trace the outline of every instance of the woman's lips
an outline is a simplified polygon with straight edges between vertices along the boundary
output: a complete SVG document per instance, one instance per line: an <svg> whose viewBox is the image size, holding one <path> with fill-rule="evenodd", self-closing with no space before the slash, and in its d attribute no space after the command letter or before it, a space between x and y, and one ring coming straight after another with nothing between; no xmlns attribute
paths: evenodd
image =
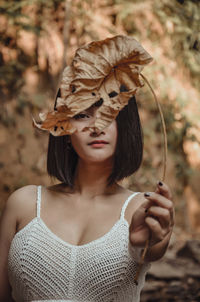
<svg viewBox="0 0 200 302"><path fill-rule="evenodd" d="M107 143L108 145L108 142L101 140L94 140L96 141L92 141L92 142L87 145L89 145L95 148L100 148L106 145Z"/></svg>

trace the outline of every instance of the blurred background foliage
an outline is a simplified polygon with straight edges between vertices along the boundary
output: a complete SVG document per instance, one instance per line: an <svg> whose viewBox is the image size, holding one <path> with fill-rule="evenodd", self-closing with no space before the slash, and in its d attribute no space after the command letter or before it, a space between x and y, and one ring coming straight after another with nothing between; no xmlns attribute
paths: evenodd
<svg viewBox="0 0 200 302"><path fill-rule="evenodd" d="M0 12L0 137L1 205L1 209L9 194L15 189L28 184L39 184L48 185L51 181L46 174L46 156L48 140L48 133L40 132L32 127L31 115L37 116L39 112L47 108L53 108L54 100L57 91L62 70L71 60L77 47L94 40L103 39L109 36L120 34L130 35L137 39L154 58L154 62L143 71L151 84L162 106L166 124L168 137L168 158L166 182L171 186L177 211L177 226L193 235L200 232L200 224L199 220L200 210L200 190L199 186L200 178L200 93L199 89L200 67L200 1L168 0L147 0L72 0L39 0L7 1L1 0ZM134 175L123 182L123 186L128 186L132 189L141 191L154 190L155 183L162 175L162 157L163 141L161 124L159 115L149 88L145 85L140 91L137 96L144 134L144 159L141 169Z"/></svg>

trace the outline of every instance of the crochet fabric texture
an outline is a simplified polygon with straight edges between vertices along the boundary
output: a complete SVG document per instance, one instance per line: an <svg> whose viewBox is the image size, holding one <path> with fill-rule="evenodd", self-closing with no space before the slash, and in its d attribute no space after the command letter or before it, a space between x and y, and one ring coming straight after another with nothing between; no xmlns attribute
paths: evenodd
<svg viewBox="0 0 200 302"><path fill-rule="evenodd" d="M125 202L122 208L120 218L109 231L103 236L86 244L78 246L68 243L57 236L49 229L40 217L41 193L41 186L37 186L37 216L15 235L12 241L8 257L8 273L11 286L13 299L17 302L41 301L90 302L139 302L141 290L144 284L145 276L150 264L145 262L141 270L137 287L134 283L134 276L136 272L141 251L141 248L133 248L129 243L129 225L127 221L124 217L125 210L131 200L137 193L133 193Z"/></svg>

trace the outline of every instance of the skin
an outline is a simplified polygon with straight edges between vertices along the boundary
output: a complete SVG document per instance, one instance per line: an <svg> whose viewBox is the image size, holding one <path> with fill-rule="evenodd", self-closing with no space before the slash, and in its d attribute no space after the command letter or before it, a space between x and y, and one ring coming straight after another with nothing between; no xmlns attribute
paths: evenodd
<svg viewBox="0 0 200 302"><path fill-rule="evenodd" d="M120 212L125 200L133 193L122 187L116 183L108 187L106 183L107 178L110 174L113 162L113 156L117 139L117 132L116 121L103 131L98 133L88 131L82 132L83 129L92 125L96 115L96 108L91 108L71 121L78 131L71 136L71 144L78 154L79 158L76 174L75 183L73 190L62 184L55 185L47 187L42 186L42 195L41 218L52 232L65 241L74 245L82 245L99 238L109 231L119 218ZM125 218L129 224L129 234L130 244L137 246L144 247L147 239L150 239L150 246L146 255L146 260L153 261L160 259L164 254L169 243L170 238L174 222L174 211L171 193L167 185L164 183L161 185L156 184L155 192L150 192L150 197L145 197L144 193L140 193L135 196L129 204L125 213ZM8 301L13 301L11 297L11 288L8 280L7 269L7 260L11 242L15 234L28 224L36 215L36 185L30 185L21 188L12 193L8 199L1 218L0 225L0 302ZM109 142L103 148L95 148L87 144L96 139L103 140Z"/></svg>

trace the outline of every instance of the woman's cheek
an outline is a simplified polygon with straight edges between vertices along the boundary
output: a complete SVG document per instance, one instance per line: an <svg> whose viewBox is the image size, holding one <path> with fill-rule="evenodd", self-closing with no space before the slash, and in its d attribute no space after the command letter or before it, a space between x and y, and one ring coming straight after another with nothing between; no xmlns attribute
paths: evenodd
<svg viewBox="0 0 200 302"><path fill-rule="evenodd" d="M117 140L117 123L115 119L111 124L110 127L110 133L111 131L110 135L113 141L112 142L114 146L114 150L116 148Z"/></svg>
<svg viewBox="0 0 200 302"><path fill-rule="evenodd" d="M71 135L71 143L74 149L79 156L83 153L85 148L83 147L87 145L87 142L83 132L77 132Z"/></svg>

